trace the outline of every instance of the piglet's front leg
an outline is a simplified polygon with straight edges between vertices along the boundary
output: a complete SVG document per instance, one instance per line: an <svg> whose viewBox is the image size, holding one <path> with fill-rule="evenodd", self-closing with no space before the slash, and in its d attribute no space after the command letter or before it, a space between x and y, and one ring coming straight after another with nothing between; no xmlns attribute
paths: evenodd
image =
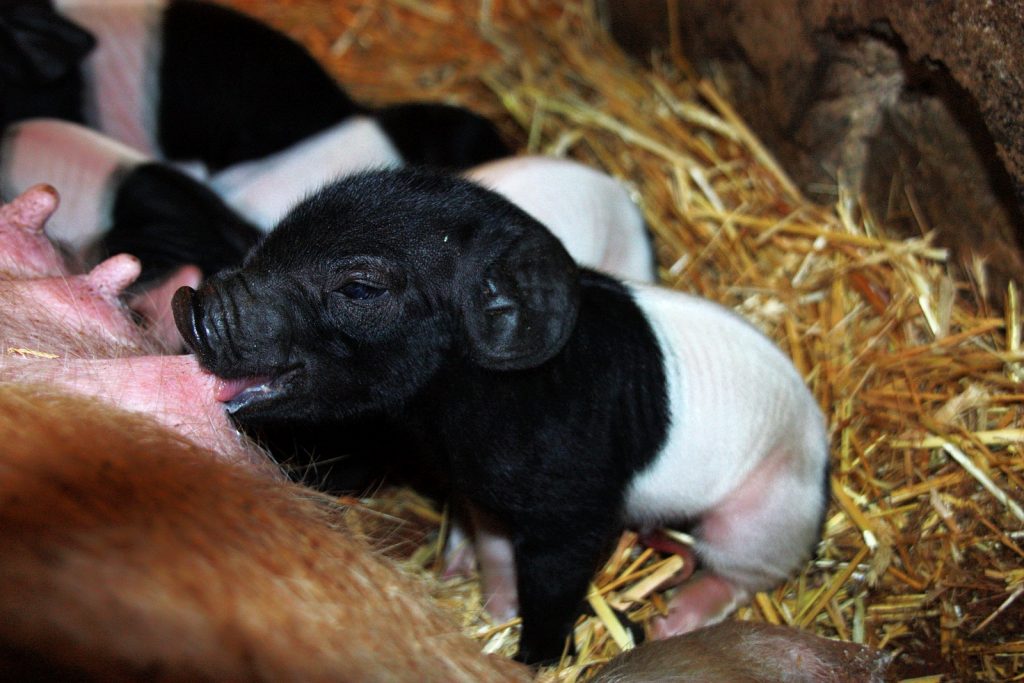
<svg viewBox="0 0 1024 683"><path fill-rule="evenodd" d="M486 611L498 621L509 621L518 615L517 579L513 543L505 529L494 519L478 507L470 505L468 513L473 548L480 576ZM453 573L471 568L463 552L453 552L450 556L452 563L448 569ZM456 536L465 534L457 527L452 530Z"/></svg>
<svg viewBox="0 0 1024 683"><path fill-rule="evenodd" d="M570 635L594 573L607 549L608 539L614 537L615 529L556 524L547 520L535 520L533 524L517 525L518 532L513 536L520 612L523 623L517 660L535 665L557 662L565 650L566 636ZM569 652L575 651L570 639Z"/></svg>

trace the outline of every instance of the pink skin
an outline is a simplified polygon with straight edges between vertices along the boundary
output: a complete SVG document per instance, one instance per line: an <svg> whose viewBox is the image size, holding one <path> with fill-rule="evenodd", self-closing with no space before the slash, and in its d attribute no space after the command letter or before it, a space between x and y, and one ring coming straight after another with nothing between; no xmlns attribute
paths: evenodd
<svg viewBox="0 0 1024 683"><path fill-rule="evenodd" d="M87 274L71 275L62 258L44 231L45 224L59 206L59 194L49 185L37 185L27 190L10 203L0 206L0 269L6 277L0 280L3 301L24 311L29 322L42 318L46 324L89 339L118 342L127 345L143 348L149 345L138 328L132 323L119 299L124 289L138 278L140 266L136 258L125 254L114 256L99 264Z"/></svg>
<svg viewBox="0 0 1024 683"><path fill-rule="evenodd" d="M198 445L213 450L225 459L271 472L270 462L247 443L230 422L222 406L215 398L223 389L221 380L201 369L192 356L139 356L111 359L90 359L24 360L8 363L4 368L6 380L40 384L44 386L92 396L109 402L123 409L148 415Z"/></svg>
<svg viewBox="0 0 1024 683"><path fill-rule="evenodd" d="M43 230L46 220L58 209L59 195L53 187L43 184L31 187L8 204L0 206L0 271L12 277L38 277L55 276L69 273L62 258Z"/></svg>
<svg viewBox="0 0 1024 683"><path fill-rule="evenodd" d="M131 298L128 303L128 307L143 317L148 332L165 348L173 352L181 352L185 347L175 324L171 308L171 300L175 292L181 287L186 286L197 289L202 279L202 274L198 266L186 265L173 272L165 282Z"/></svg>
<svg viewBox="0 0 1024 683"><path fill-rule="evenodd" d="M443 578L451 578L456 576L469 577L479 570L486 610L496 621L503 622L514 618L518 611L518 601L513 548L507 537L487 515L470 506L468 517L469 531L457 518L452 524L446 544Z"/></svg>
<svg viewBox="0 0 1024 683"><path fill-rule="evenodd" d="M785 453L776 452L767 457L722 501L702 516L696 534L698 552L703 555L708 568L687 580L669 602L667 615L652 622L652 637L659 639L687 633L720 622L738 607L748 601L752 593L778 583L781 578L763 575L760 567L746 566L736 559L749 555L749 548L762 541L764 519L784 522L789 501L782 497L772 495L773 487L785 487L794 474ZM782 554L794 552L789 548L777 548L774 552Z"/></svg>
<svg viewBox="0 0 1024 683"><path fill-rule="evenodd" d="M197 267L187 266L174 273L164 284L134 298L131 306L148 321L149 331L144 335L127 315L121 299L124 290L136 280L140 271L138 259L125 253L104 260L85 275L71 275L60 255L44 231L46 221L58 207L59 195L49 185L37 185L24 192L9 204L0 207L0 270L11 279L0 280L4 301L15 301L35 315L44 310L47 322L89 339L113 341L144 348L154 341L167 351L178 351L183 346L171 316L170 297L182 285L197 286L202 276Z"/></svg>
<svg viewBox="0 0 1024 683"><path fill-rule="evenodd" d="M507 537L494 520L475 507L470 507L470 518L473 526L476 551L485 598L485 609L498 621L507 621L518 615L518 600L513 547Z"/></svg>
<svg viewBox="0 0 1024 683"><path fill-rule="evenodd" d="M4 300L21 302L21 306L36 315L45 310L47 324L60 327L86 338L129 344L144 348L147 343L140 329L132 322L119 298L122 291L136 279L140 271L139 261L133 256L121 254L103 261L85 275L60 275L40 278L2 281L0 286L4 291Z"/></svg>
<svg viewBox="0 0 1024 683"><path fill-rule="evenodd" d="M16 343L23 338L33 339L46 348L31 348L41 354L23 357L9 351L0 356L0 381L37 384L41 391L56 390L89 395L131 411L147 414L186 438L228 460L246 464L274 476L280 476L267 457L239 434L225 413L219 399L230 390L224 382L200 368L193 357L131 355L154 346L150 336L133 323L120 297L140 274L139 260L129 254L114 255L83 275L69 275L42 227L56 208L58 199L52 188L39 185L0 209L0 264L10 264L8 279L0 279L0 298L5 307L0 316L0 339ZM172 344L168 326L169 299L178 285L197 283L199 270L184 268L145 299L135 298L140 309L154 318L153 326L169 348L181 345L175 329ZM83 359L82 355L108 354L116 357ZM47 352L60 357L53 359L46 358Z"/></svg>
<svg viewBox="0 0 1024 683"><path fill-rule="evenodd" d="M704 627L720 622L749 598L749 594L717 574L701 572L686 581L670 601L667 616L652 620L650 636L654 639L662 639L691 632Z"/></svg>

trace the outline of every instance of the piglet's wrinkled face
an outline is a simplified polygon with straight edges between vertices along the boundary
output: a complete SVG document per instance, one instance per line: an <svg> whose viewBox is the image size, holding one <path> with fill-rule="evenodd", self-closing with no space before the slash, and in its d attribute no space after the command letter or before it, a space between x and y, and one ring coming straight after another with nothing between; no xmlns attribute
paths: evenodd
<svg viewBox="0 0 1024 683"><path fill-rule="evenodd" d="M576 272L570 258L544 228L504 200L468 182L424 171L401 170L366 174L337 183L300 204L249 256L242 268L215 276L197 290L182 288L175 294L173 306L177 327L204 367L228 381L222 399L237 417L263 419L310 419L337 418L399 405L413 395L451 358L464 358L497 370L533 366L560 350L575 320Z"/></svg>
<svg viewBox="0 0 1024 683"><path fill-rule="evenodd" d="M250 267L213 278L197 291L180 289L174 300L175 318L182 335L206 368L228 380L223 399L231 411L242 417L339 417L391 401L397 388L409 381L405 378L431 374L445 344L443 325L409 283L405 273L386 259L365 256L352 259L331 259L321 268L291 273L266 273Z"/></svg>
<svg viewBox="0 0 1024 683"><path fill-rule="evenodd" d="M288 246L280 240L267 244L254 264L210 279L197 291L180 289L174 300L175 320L184 338L206 368L229 381L223 399L231 412L245 418L317 418L345 416L400 400L409 381L424 381L435 369L448 342L444 311L424 297L419 275L380 253L322 252L290 253L288 258L275 259L273 253ZM261 266L269 260L277 264L273 268Z"/></svg>

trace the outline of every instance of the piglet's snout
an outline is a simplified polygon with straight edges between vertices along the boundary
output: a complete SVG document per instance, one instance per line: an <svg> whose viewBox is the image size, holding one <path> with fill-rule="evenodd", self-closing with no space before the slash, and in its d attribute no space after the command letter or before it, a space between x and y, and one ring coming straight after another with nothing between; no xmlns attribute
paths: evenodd
<svg viewBox="0 0 1024 683"><path fill-rule="evenodd" d="M238 378L277 374L290 366L293 347L292 334L295 299L282 290L284 285L273 279L252 277L244 273L227 273L210 279L197 290L182 286L172 298L172 309L176 326L187 345L195 354L203 367L224 378Z"/></svg>
<svg viewBox="0 0 1024 683"><path fill-rule="evenodd" d="M210 368L214 363L214 354L208 342L208 336L202 322L204 317L200 298L195 290L186 286L178 289L175 293L172 300L172 310L176 326L187 346L196 354L202 365Z"/></svg>

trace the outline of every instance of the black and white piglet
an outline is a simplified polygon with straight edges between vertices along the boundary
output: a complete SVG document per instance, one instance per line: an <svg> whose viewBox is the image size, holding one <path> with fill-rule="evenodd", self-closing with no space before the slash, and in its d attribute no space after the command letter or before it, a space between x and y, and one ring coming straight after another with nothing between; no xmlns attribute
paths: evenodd
<svg viewBox="0 0 1024 683"><path fill-rule="evenodd" d="M662 636L706 624L752 593L778 584L805 561L818 537L826 498L827 439L822 414L790 362L770 341L727 309L686 294L646 285L628 285L577 265L542 224L496 194L465 180L424 170L404 169L363 174L335 183L296 207L249 255L242 268L210 278L199 290L181 289L173 298L177 326L204 366L230 382L223 397L229 410L247 418L330 420L383 414L415 431L428 457L483 520L491 558L480 558L485 572L504 556L515 564L486 587L510 608L517 603L523 622L519 658L535 663L559 656L593 574L622 526L654 527L668 522L694 521L695 543L708 571L689 583L663 624Z"/></svg>
<svg viewBox="0 0 1024 683"><path fill-rule="evenodd" d="M181 161L199 161L212 172L279 152L310 137L349 123L362 124L372 119L371 140L357 143L372 147L384 162L396 155L407 162L467 167L508 153L499 135L489 121L464 108L416 102L376 110L356 103L300 44L249 16L205 0L54 0L48 14L43 0L8 0L0 10L0 18L25 14L24 5L34 5L32 20L18 32L28 37L8 40L25 47L0 74L0 79L24 83L16 93L24 102L17 107L4 106L0 113L9 117L58 117L83 122L151 157ZM67 48L68 20L94 39L94 49L76 44L77 50ZM67 74L60 90L32 64L49 64ZM12 22L0 21L0 37ZM79 74L73 67L75 60L82 60ZM78 111L67 104L79 100Z"/></svg>
<svg viewBox="0 0 1024 683"><path fill-rule="evenodd" d="M150 158L124 144L81 125L54 119L32 119L9 125L0 139L0 197L15 197L42 182L61 189L61 206L47 223L47 235L72 256L90 266L111 255L128 252L141 259L143 270L134 290L147 289L189 263L206 276L237 264L263 234L224 203L209 187L172 166Z"/></svg>
<svg viewBox="0 0 1024 683"><path fill-rule="evenodd" d="M621 181L594 168L570 159L541 156L522 155L495 160L469 169L463 176L501 195L547 227L559 240L577 263L624 279L642 282L654 282L656 275L652 241L642 213Z"/></svg>
<svg viewBox="0 0 1024 683"><path fill-rule="evenodd" d="M301 45L250 17L213 3L196 0L11 0L0 4L0 124L5 146L0 152L0 189L8 200L41 181L58 186L77 211L63 208L49 228L74 250L97 245L103 255L129 250L141 258L143 270L135 288L141 291L184 265L196 265L206 275L238 262L259 235L254 226L267 230L297 201L329 179L368 168L418 163L464 168L509 153L492 124L469 110L439 104L409 103L374 110L354 102ZM84 128L63 128L44 118L66 119L101 133L107 141ZM162 161L190 165L188 174ZM96 192L73 189L90 184Z"/></svg>

